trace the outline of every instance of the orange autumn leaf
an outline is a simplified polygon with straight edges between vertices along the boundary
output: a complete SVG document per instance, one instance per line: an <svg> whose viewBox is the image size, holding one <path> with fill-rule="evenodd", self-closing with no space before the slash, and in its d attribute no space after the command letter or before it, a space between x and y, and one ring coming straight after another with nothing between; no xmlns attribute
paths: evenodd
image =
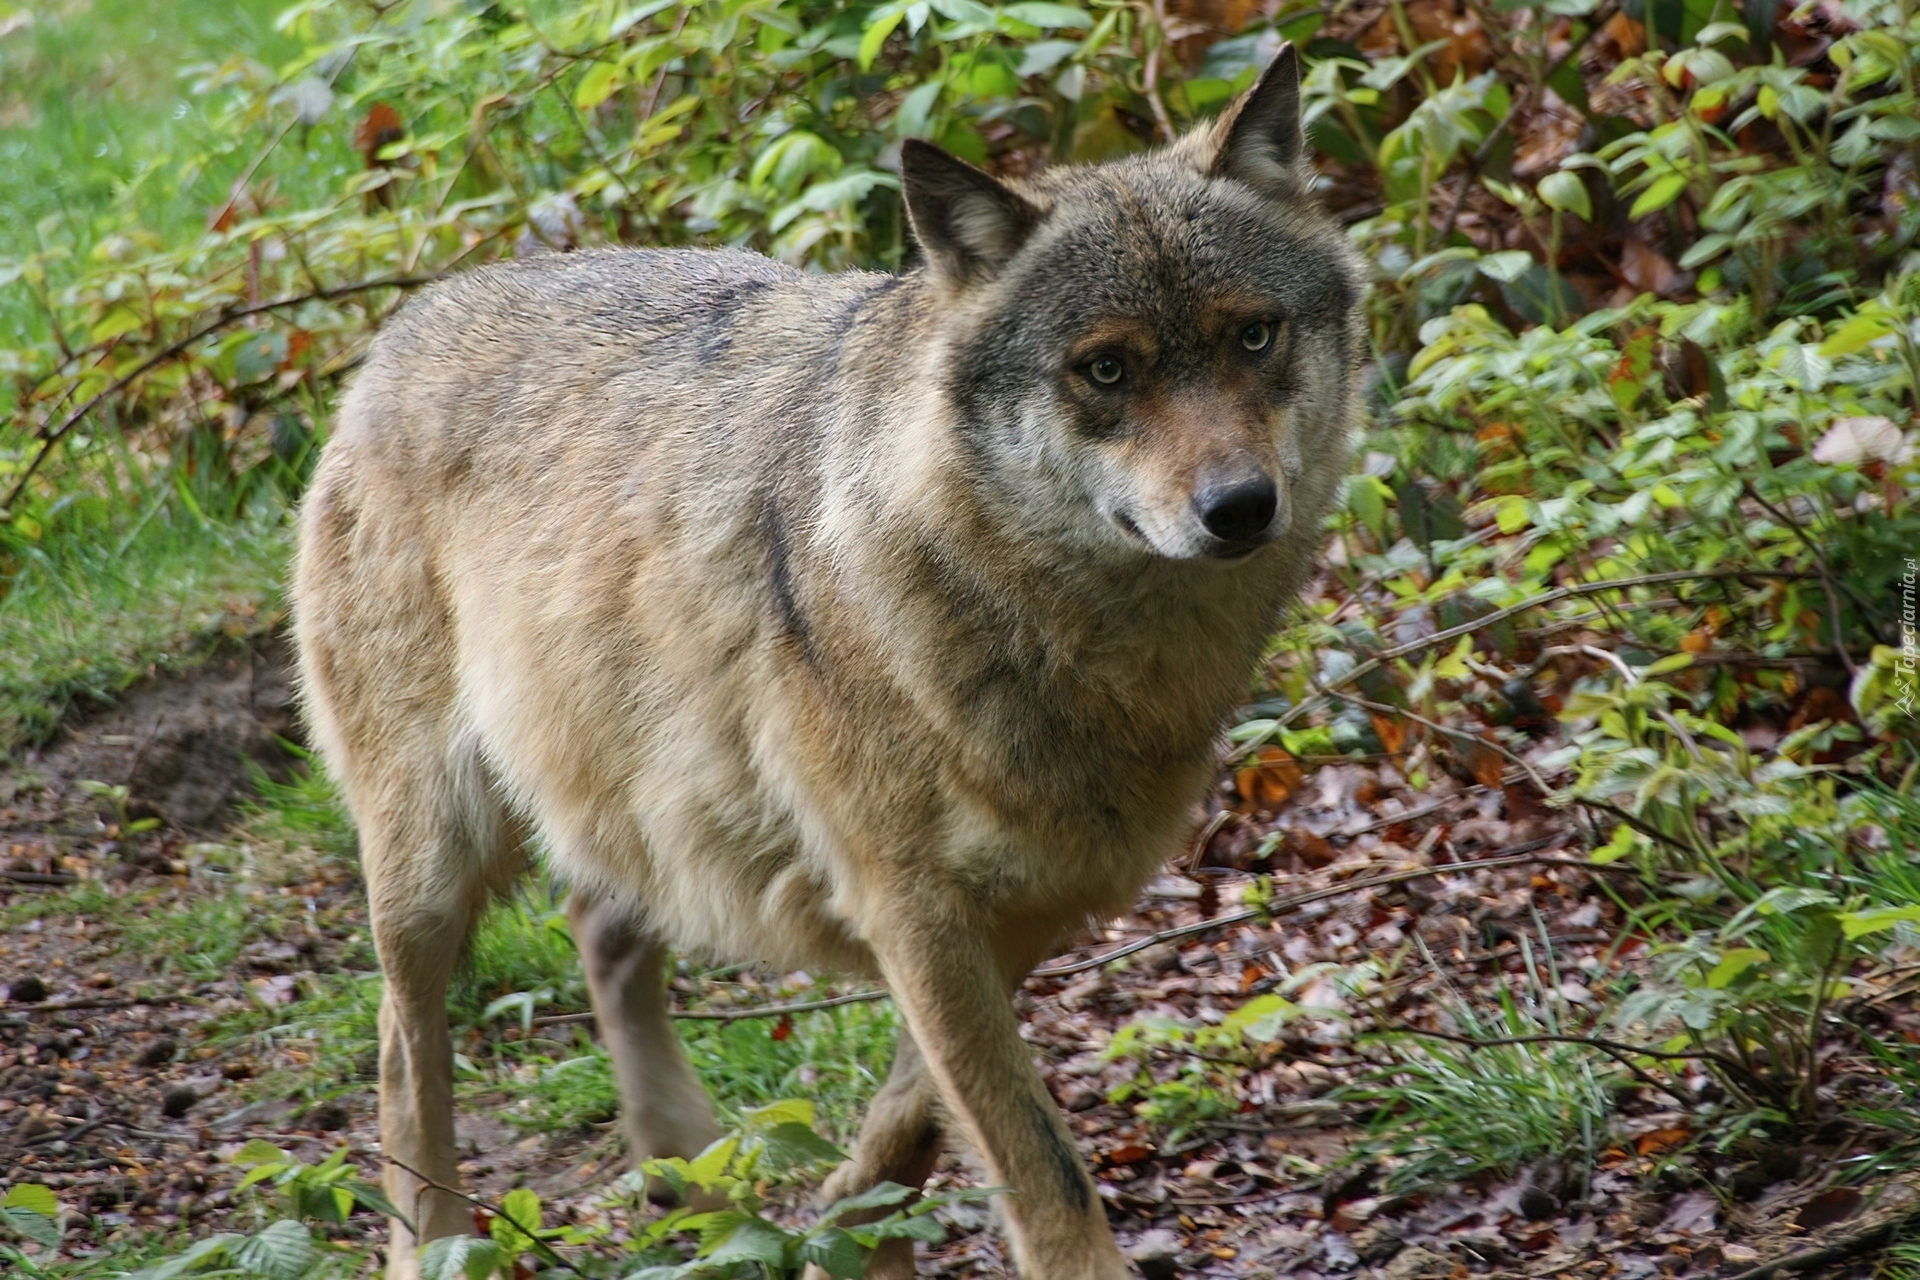
<svg viewBox="0 0 1920 1280"><path fill-rule="evenodd" d="M1478 783L1492 790L1500 790L1503 784L1504 757L1486 742L1476 741L1469 750L1466 763L1469 771Z"/></svg>
<svg viewBox="0 0 1920 1280"><path fill-rule="evenodd" d="M1256 810L1273 811L1283 804L1303 779L1303 772L1292 756L1280 747L1262 747L1251 763L1237 772L1235 778L1236 791L1244 804Z"/></svg>
<svg viewBox="0 0 1920 1280"><path fill-rule="evenodd" d="M396 110L385 102L374 102L355 130L353 141L354 148L362 154L369 168L382 166L377 154L382 148L405 137L405 126Z"/></svg>
<svg viewBox="0 0 1920 1280"><path fill-rule="evenodd" d="M1642 1156L1657 1154L1674 1148L1682 1144L1691 1136L1690 1131L1684 1128L1662 1128L1639 1135L1635 1140L1635 1148L1637 1153Z"/></svg>
<svg viewBox="0 0 1920 1280"><path fill-rule="evenodd" d="M1383 750L1388 754L1397 754L1402 750L1407 732L1406 722L1398 719L1389 719L1378 713L1370 713L1369 717L1373 728L1382 745Z"/></svg>

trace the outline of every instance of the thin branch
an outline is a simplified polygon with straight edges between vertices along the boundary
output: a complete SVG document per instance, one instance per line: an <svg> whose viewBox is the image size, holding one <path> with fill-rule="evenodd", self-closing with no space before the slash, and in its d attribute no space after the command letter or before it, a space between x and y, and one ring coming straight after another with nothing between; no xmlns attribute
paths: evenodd
<svg viewBox="0 0 1920 1280"><path fill-rule="evenodd" d="M1035 978L1062 977L1096 968L1158 944L1201 934L1218 928L1263 917L1272 918L1311 903L1368 889L1476 869L1492 869L1531 864L1568 865L1591 871L1609 869L1580 859L1536 855L1529 851L1557 841L1558 836L1548 836L1502 851L1492 858L1445 864L1370 877L1279 899L1262 908L1250 908L1152 934L1092 958L1033 970L1028 976Z"/></svg>
<svg viewBox="0 0 1920 1280"><path fill-rule="evenodd" d="M669 1017L678 1020L691 1020L725 1022L782 1016L886 999L890 993L883 991L865 991L809 1001L726 1010L670 1010ZM595 1022L595 1013L583 1012L534 1018L531 1025L544 1026L589 1023Z"/></svg>
<svg viewBox="0 0 1920 1280"><path fill-rule="evenodd" d="M1857 676L1857 668L1847 648L1838 596L1831 567L1824 554L1790 513L1777 508L1765 499L1750 480L1744 480L1743 489L1753 500L1777 520L1791 530L1813 558L1818 570L1818 577L1828 601L1833 650L1851 677Z"/></svg>
<svg viewBox="0 0 1920 1280"><path fill-rule="evenodd" d="M1733 569L1661 572L1625 578L1573 584L1556 588L1421 639L1380 651L1326 686L1330 690L1350 684L1387 663L1476 632L1520 614L1574 597L1672 582L1749 578L1764 579L1809 579L1818 575L1804 571L1745 568ZM1231 761L1243 758L1271 739L1272 733L1293 723L1313 705L1314 699L1307 699L1275 721L1271 729L1248 740L1227 757Z"/></svg>
<svg viewBox="0 0 1920 1280"><path fill-rule="evenodd" d="M1274 901L1263 908L1250 908L1150 934L1095 957L1032 970L1027 977L1044 979L1068 976L1097 968L1163 942L1174 941L1260 918L1277 916L1318 901L1368 889L1478 869L1494 869L1526 865L1564 865L1585 871L1634 870L1626 867L1599 866L1581 859L1538 855L1529 851L1555 842L1551 835L1504 851L1492 858L1443 864L1356 880ZM776 1017L889 998L886 991L867 991L810 1001L717 1011L674 1010L668 1015L673 1019L727 1022ZM595 1016L591 1011L535 1018L532 1025L541 1026L593 1023Z"/></svg>
<svg viewBox="0 0 1920 1280"><path fill-rule="evenodd" d="M243 319L312 301L325 301L382 288L410 288L432 283L442 278L440 272L431 275L383 277L225 309L215 318L145 360L79 406L51 430L42 429L42 444L0 504L0 513L8 513L57 442L99 405L151 370L176 357L198 341Z"/></svg>
<svg viewBox="0 0 1920 1280"><path fill-rule="evenodd" d="M1782 1271L1805 1271L1850 1257L1874 1247L1887 1240L1898 1240L1904 1237L1909 1226L1920 1226L1920 1205L1894 1215L1874 1226L1828 1245L1785 1255L1734 1275L1729 1280L1766 1280Z"/></svg>
<svg viewBox="0 0 1920 1280"><path fill-rule="evenodd" d="M1750 1074L1740 1063L1723 1055L1709 1051L1664 1051L1601 1038L1549 1033L1505 1037L1479 1038L1410 1027L1394 1028L1401 1033L1450 1041L1475 1049L1512 1045L1543 1043L1570 1043L1598 1049L1611 1054L1622 1053L1661 1059L1710 1061L1739 1076L1745 1077Z"/></svg>
<svg viewBox="0 0 1920 1280"><path fill-rule="evenodd" d="M1453 232L1468 191L1502 135L1510 131L1525 108L1531 105L1532 93L1525 93L1520 96L1471 154L1461 177L1460 186L1436 242L1443 246ZM1560 61L1554 64L1554 70L1568 62L1576 65L1586 45L1600 32L1619 7L1615 4L1607 4L1593 14L1587 30Z"/></svg>
<svg viewBox="0 0 1920 1280"><path fill-rule="evenodd" d="M1550 799L1557 794L1531 764L1510 749L1490 737L1483 737L1468 730L1451 728L1406 709L1341 692L1328 695L1380 715L1397 716L1412 720L1446 737L1462 739L1488 747L1518 766L1526 775L1543 798Z"/></svg>
<svg viewBox="0 0 1920 1280"><path fill-rule="evenodd" d="M46 873L8 870L0 870L0 878L22 884L37 885L64 885L78 882L79 877L68 873Z"/></svg>
<svg viewBox="0 0 1920 1280"><path fill-rule="evenodd" d="M531 1242L531 1248L550 1263L575 1275L585 1277L585 1273L576 1268L536 1234L539 1226L530 1229L499 1206L482 1201L458 1189L438 1182L395 1157L383 1155L382 1160L403 1170L420 1181L425 1187L455 1196L472 1206L509 1223Z"/></svg>

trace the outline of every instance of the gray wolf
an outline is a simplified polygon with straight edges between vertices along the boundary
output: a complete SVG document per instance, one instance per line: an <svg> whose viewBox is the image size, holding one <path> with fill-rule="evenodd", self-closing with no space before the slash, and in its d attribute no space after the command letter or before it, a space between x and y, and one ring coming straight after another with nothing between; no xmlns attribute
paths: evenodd
<svg viewBox="0 0 1920 1280"><path fill-rule="evenodd" d="M1362 280L1342 234L1312 203L1299 120L1297 63L1288 49L1220 119L1153 153L1004 183L920 142L903 150L903 196L924 261L905 273L809 275L742 252L588 251L468 272L417 298L382 333L340 410L301 516L294 605L304 699L314 736L357 821L385 990L379 1019L383 1153L444 1186L457 1184L444 990L476 913L520 871L533 835L572 887L570 914L636 1155L693 1154L717 1134L709 1103L679 1051L662 988L666 947L883 979L906 1026L892 1071L830 1193L925 1180L947 1128L974 1144L998 1186L1013 1254L1026 1277L1099 1280L1128 1275L1087 1172L1020 1036L1008 994L1065 933L1121 910L1187 832L1216 760L1218 734L1317 550L1317 530L1348 460ZM392 1165L387 1188L426 1239L472 1229L463 1204ZM413 1242L397 1224L390 1275L413 1274ZM881 1252L868 1274L910 1276L911 1252Z"/></svg>

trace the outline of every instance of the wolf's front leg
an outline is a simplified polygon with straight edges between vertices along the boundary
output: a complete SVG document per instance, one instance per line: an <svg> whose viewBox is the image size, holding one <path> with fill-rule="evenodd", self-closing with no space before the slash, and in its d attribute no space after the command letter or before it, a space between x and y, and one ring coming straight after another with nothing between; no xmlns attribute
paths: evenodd
<svg viewBox="0 0 1920 1280"><path fill-rule="evenodd" d="M1120 1280L1131 1275L1109 1231L1103 1206L1074 1148L1067 1127L1037 1071L1006 993L1009 979L980 940L981 932L942 912L929 912L923 919L894 921L872 943L887 983L949 1111L982 1156L994 1183L1014 1190L1002 1205L1016 1261L1024 1280Z"/></svg>

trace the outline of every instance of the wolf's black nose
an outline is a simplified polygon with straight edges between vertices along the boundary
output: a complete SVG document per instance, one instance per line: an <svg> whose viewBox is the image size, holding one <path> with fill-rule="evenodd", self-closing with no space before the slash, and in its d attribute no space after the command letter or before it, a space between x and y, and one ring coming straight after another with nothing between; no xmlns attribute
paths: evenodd
<svg viewBox="0 0 1920 1280"><path fill-rule="evenodd" d="M1208 484L1196 493L1193 500L1196 512L1207 530L1224 541L1235 543L1250 543L1268 528L1277 510L1277 490L1273 479L1263 473L1226 483Z"/></svg>

